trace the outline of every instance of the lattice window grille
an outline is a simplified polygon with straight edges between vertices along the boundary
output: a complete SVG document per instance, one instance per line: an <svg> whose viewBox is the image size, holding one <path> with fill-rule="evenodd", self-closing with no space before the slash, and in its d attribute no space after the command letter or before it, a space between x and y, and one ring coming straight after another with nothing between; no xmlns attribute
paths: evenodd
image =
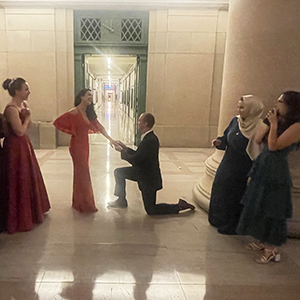
<svg viewBox="0 0 300 300"><path fill-rule="evenodd" d="M98 18L82 18L81 21L80 31L81 33L81 40L84 41L100 41L101 37L101 20Z"/></svg>
<svg viewBox="0 0 300 300"><path fill-rule="evenodd" d="M121 28L121 40L124 41L141 41L142 37L142 19L122 19Z"/></svg>

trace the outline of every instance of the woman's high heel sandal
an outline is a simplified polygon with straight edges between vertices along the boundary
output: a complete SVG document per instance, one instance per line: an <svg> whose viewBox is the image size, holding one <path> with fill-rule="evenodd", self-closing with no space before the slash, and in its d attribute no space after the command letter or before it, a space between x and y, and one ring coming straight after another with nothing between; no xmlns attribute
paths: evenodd
<svg viewBox="0 0 300 300"><path fill-rule="evenodd" d="M277 253L277 249L275 247L273 250L265 249L264 251L268 253L270 253L271 254L267 256L264 254L259 258L255 259L256 262L260 264L266 264L270 262L270 261L279 262L281 257L279 253Z"/></svg>
<svg viewBox="0 0 300 300"><path fill-rule="evenodd" d="M258 251L263 250L265 249L264 245L259 243L253 242L252 242L248 244L244 247L248 250Z"/></svg>

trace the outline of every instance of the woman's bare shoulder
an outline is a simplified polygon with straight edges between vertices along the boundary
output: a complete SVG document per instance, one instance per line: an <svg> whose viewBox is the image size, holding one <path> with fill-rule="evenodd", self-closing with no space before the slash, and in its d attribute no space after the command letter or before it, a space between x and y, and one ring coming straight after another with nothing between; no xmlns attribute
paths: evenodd
<svg viewBox="0 0 300 300"><path fill-rule="evenodd" d="M18 114L19 112L19 111L18 107L14 104L10 102L11 103L8 103L5 109L6 112L14 114Z"/></svg>

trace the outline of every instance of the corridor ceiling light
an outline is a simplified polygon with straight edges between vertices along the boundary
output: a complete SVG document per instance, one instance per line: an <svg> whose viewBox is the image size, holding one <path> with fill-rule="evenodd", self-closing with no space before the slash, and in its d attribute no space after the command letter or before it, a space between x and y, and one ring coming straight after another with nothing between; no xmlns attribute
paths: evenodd
<svg viewBox="0 0 300 300"><path fill-rule="evenodd" d="M111 58L109 57L107 59L108 67L110 70L111 66Z"/></svg>

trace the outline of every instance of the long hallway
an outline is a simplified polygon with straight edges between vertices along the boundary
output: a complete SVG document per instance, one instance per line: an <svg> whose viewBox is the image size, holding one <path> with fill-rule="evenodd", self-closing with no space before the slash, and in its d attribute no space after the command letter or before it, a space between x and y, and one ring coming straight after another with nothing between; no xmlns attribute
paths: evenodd
<svg viewBox="0 0 300 300"><path fill-rule="evenodd" d="M172 216L147 216L142 205L141 195L136 183L128 181L127 186L129 208L116 210L107 208L106 203L115 199L113 195L114 183L113 171L116 167L127 166L126 162L121 160L118 152L111 148L103 136L91 135L90 140L90 167L96 204L99 211L93 214L81 214L71 208L72 186L72 162L66 146L53 150L36 150L52 206L43 223L30 232L0 235L0 300L58 300L62 299L79 300L133 300L167 300L171 299L186 300L219 300L277 299L288 300L299 299L300 291L299 279L300 275L300 240L290 239L282 249L282 262L265 265L257 265L254 261L255 254L243 248L247 239L236 236L222 236L208 224L206 213L201 209ZM160 154L164 188L158 192L158 202L177 203L179 196L191 200L192 196L192 189L205 170L204 160L213 153L214 149L176 148L162 148ZM122 135L119 127L125 127L126 121L118 111L107 109L99 114L99 119L114 138L130 141L132 134Z"/></svg>

